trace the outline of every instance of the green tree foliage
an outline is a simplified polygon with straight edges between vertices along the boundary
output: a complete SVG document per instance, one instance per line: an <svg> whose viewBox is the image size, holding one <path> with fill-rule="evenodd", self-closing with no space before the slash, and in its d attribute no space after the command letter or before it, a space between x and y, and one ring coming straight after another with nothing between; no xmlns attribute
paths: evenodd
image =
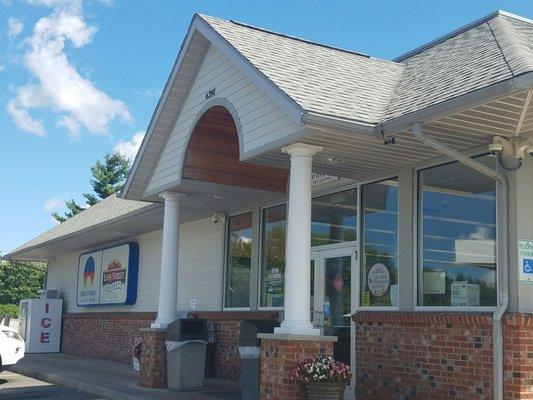
<svg viewBox="0 0 533 400"><path fill-rule="evenodd" d="M122 187L127 176L130 166L128 159L119 153L105 153L103 160L97 160L91 167L91 173L93 178L90 182L95 194L89 193L82 194L88 206L96 204L102 200L119 191ZM56 212L53 212L52 215L57 221L62 222L77 214L86 208L76 203L75 199L70 199L64 203L68 210L63 216Z"/></svg>
<svg viewBox="0 0 533 400"><path fill-rule="evenodd" d="M22 262L0 261L0 305L5 304L9 304L18 305L20 300L26 298L37 298L39 289L43 289L46 271L46 264L34 262Z"/></svg>

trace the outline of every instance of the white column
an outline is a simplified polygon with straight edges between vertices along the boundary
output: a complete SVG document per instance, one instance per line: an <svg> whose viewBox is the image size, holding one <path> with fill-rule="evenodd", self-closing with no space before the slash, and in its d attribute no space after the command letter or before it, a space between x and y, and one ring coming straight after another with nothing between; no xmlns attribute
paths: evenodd
<svg viewBox="0 0 533 400"><path fill-rule="evenodd" d="M279 328L275 328L275 333L284 334L307 335L319 335L320 329L313 328L310 318L310 276L311 226L312 168L312 156L323 149L321 147L297 143L281 149L290 156L290 175L287 226L286 249L285 284L284 297L284 320Z"/></svg>
<svg viewBox="0 0 533 400"><path fill-rule="evenodd" d="M162 245L159 298L157 318L151 326L153 328L166 328L169 323L176 319L177 307L178 262L179 244L179 201L186 195L182 193L169 192L165 192L160 195L164 200L164 215Z"/></svg>

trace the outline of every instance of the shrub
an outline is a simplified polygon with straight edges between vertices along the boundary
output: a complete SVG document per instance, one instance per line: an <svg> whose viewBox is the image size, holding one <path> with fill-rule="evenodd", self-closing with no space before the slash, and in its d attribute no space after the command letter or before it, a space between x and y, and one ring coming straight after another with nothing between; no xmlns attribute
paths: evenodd
<svg viewBox="0 0 533 400"><path fill-rule="evenodd" d="M19 306L14 304L0 304L0 320L4 315L8 314L7 315L11 316L11 318L18 318L19 312Z"/></svg>

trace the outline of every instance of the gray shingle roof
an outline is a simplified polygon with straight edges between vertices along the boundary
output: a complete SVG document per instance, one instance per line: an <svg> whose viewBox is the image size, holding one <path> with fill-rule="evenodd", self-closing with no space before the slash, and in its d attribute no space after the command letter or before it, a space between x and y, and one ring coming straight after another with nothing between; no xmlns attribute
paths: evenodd
<svg viewBox="0 0 533 400"><path fill-rule="evenodd" d="M115 194L81 212L69 219L13 250L12 253L20 253L20 252L79 232L83 230L93 228L99 225L134 213L153 206L153 203L121 199Z"/></svg>
<svg viewBox="0 0 533 400"><path fill-rule="evenodd" d="M400 64L314 43L234 22L202 15L201 17L207 22L232 46L245 57L272 82L282 90L305 110L347 119L376 123L382 118L393 91L405 67Z"/></svg>
<svg viewBox="0 0 533 400"><path fill-rule="evenodd" d="M533 23L500 12L490 16L484 21L413 54L399 60L405 65L405 70L395 92L390 101L385 120L389 120L454 98L511 78L525 72L533 70Z"/></svg>
<svg viewBox="0 0 533 400"><path fill-rule="evenodd" d="M531 21L503 12L496 12L476 22L394 61L383 60L283 35L240 23L207 16L200 16L218 33L272 82L290 97L306 111L374 124L385 121L423 109L533 70L533 25Z"/></svg>

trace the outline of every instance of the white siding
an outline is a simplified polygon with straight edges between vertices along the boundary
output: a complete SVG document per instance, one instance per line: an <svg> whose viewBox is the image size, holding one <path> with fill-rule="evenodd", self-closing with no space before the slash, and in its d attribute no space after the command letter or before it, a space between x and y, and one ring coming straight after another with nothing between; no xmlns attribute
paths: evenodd
<svg viewBox="0 0 533 400"><path fill-rule="evenodd" d="M188 311L191 297L197 299L199 310L213 311L221 308L224 244L224 224L213 224L209 218L185 224L180 226L180 248L178 290L178 309ZM47 288L59 290L60 297L64 299L64 312L102 312L125 311L157 311L158 303L161 245L162 231L156 231L138 237L131 240L138 242L140 253L138 291L136 304L125 306L106 306L80 307L76 306L77 272L78 260L80 252L58 257L50 263L47 281Z"/></svg>
<svg viewBox="0 0 533 400"><path fill-rule="evenodd" d="M208 311L220 310L222 303L222 287L224 247L224 224L213 224L210 218L183 225L180 234L180 248L178 278L178 310L190 310L190 299L197 299L198 310Z"/></svg>
<svg viewBox="0 0 533 400"><path fill-rule="evenodd" d="M237 112L242 127L243 145L244 154L283 136L288 136L302 129L301 125L295 123L283 110L270 100L263 91L257 87L227 58L213 46L210 46L193 85L172 132L155 169L154 173L147 187L147 192L151 193L171 183L179 182L181 175L181 162L185 152L188 139L192 126L199 116L198 114L205 103L205 93L216 87L216 97L227 99L233 106Z"/></svg>

